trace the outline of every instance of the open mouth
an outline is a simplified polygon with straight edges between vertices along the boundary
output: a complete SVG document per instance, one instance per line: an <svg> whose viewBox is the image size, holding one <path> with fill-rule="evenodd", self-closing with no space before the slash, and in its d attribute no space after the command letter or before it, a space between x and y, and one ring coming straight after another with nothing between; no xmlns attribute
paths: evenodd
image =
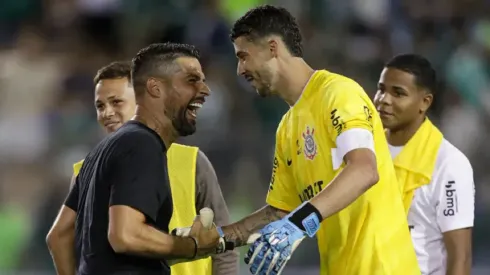
<svg viewBox="0 0 490 275"><path fill-rule="evenodd" d="M254 80L253 76L249 75L244 75L245 79L249 82L252 82Z"/></svg>
<svg viewBox="0 0 490 275"><path fill-rule="evenodd" d="M190 116L195 119L196 117L197 119L197 113L199 109L203 106L203 104L202 102L194 101L194 102L188 105L187 110Z"/></svg>

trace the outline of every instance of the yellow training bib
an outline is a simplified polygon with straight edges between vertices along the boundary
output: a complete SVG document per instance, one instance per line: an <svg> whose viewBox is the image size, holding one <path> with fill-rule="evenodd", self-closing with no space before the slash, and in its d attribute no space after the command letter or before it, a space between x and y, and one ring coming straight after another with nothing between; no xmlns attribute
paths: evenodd
<svg viewBox="0 0 490 275"><path fill-rule="evenodd" d="M196 184L195 180L196 176L196 167L198 148L173 143L167 153L168 165L168 170L170 181L173 203L173 214L169 226L170 231L178 227L185 227L192 224L197 213L195 208L196 202ZM172 274L177 275L212 275L212 264L211 257L191 262L176 264L171 267Z"/></svg>

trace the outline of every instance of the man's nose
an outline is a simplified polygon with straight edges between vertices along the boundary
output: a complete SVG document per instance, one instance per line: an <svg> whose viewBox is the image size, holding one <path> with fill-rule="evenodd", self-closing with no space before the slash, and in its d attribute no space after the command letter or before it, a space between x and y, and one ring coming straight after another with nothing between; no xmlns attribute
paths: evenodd
<svg viewBox="0 0 490 275"><path fill-rule="evenodd" d="M237 75L240 76L244 75L245 72L244 67L240 61L239 61L237 65Z"/></svg>
<svg viewBox="0 0 490 275"><path fill-rule="evenodd" d="M211 93L211 91L208 85L204 83L202 88L200 89L200 93L204 96L206 97L210 95Z"/></svg>
<svg viewBox="0 0 490 275"><path fill-rule="evenodd" d="M109 106L107 106L104 111L103 113L103 117L110 117L114 116L115 113L113 108Z"/></svg>
<svg viewBox="0 0 490 275"><path fill-rule="evenodd" d="M391 95L388 93L386 92L381 95L380 94L379 102L383 104L390 105L391 105L392 101Z"/></svg>

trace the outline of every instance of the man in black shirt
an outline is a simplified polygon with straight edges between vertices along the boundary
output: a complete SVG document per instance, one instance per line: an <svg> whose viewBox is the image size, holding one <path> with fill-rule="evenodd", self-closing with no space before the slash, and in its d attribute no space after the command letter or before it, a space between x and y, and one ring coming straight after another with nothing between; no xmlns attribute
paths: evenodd
<svg viewBox="0 0 490 275"><path fill-rule="evenodd" d="M102 275L119 274L170 274L166 260L179 259L193 259L215 250L217 245L216 230L206 230L199 222L195 223L190 238L175 237L168 234L168 225L172 212L172 201L166 168L166 150L177 137L192 134L195 130L196 106L201 106L210 91L205 84L197 50L189 45L167 43L151 45L140 51L132 62L132 80L135 92L137 107L135 117L113 134L105 138L89 153L48 237L48 242L58 274ZM66 232L75 232L75 251L73 251L73 237Z"/></svg>

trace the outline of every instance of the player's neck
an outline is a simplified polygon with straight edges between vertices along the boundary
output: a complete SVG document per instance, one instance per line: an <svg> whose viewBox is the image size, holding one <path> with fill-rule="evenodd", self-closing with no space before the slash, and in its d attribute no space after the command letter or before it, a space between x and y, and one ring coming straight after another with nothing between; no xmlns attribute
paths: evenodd
<svg viewBox="0 0 490 275"><path fill-rule="evenodd" d="M167 149L168 149L173 142L179 137L178 133L172 125L172 121L161 112L156 113L145 107L137 104L135 115L132 119L140 122L144 124L149 128L155 131L160 137L164 143Z"/></svg>
<svg viewBox="0 0 490 275"><path fill-rule="evenodd" d="M285 64L283 72L279 76L279 83L277 88L278 94L289 106L293 106L297 102L314 71L302 58L293 58L286 64Z"/></svg>
<svg viewBox="0 0 490 275"><path fill-rule="evenodd" d="M388 143L393 146L403 146L413 137L420 127L425 120L426 116L425 115L421 116L421 117L409 124L407 126L397 130L392 130L388 129L386 135Z"/></svg>

